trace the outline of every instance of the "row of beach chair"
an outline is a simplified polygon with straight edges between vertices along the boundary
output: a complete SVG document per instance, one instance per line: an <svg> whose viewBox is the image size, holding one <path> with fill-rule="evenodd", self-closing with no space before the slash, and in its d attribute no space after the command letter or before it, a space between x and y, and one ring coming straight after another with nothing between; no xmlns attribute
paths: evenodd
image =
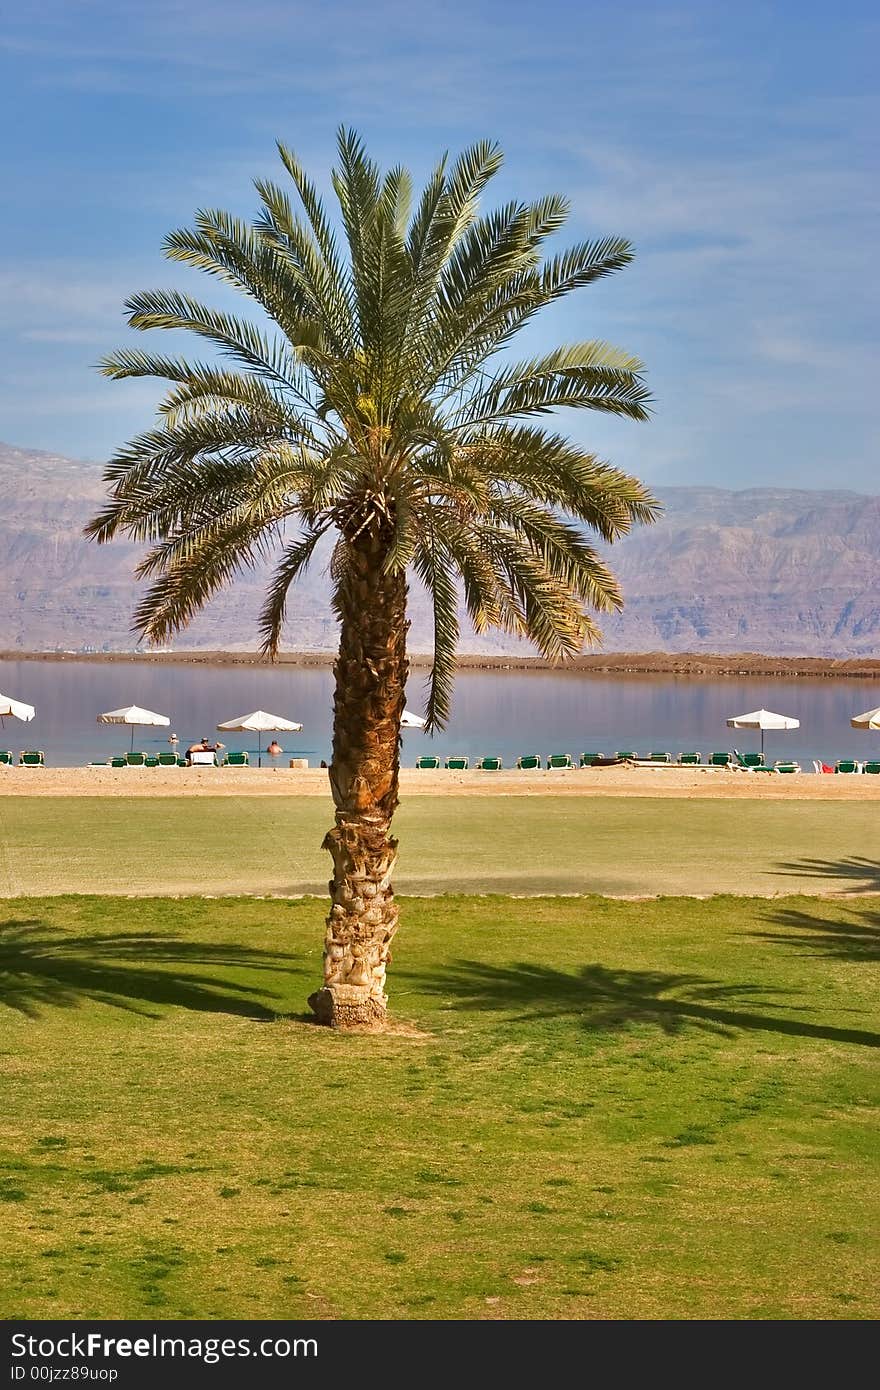
<svg viewBox="0 0 880 1390"><path fill-rule="evenodd" d="M792 760L780 760L768 765L760 753L713 752L704 765L700 752L679 753L674 765L686 767L742 768L755 771L767 771L787 774L801 772L800 764ZM131 767L186 767L191 765L185 756L169 751L153 755L142 752L133 752L88 764L94 767L126 768ZM581 753L578 767L583 768L620 762L630 762L673 765L671 753L655 751L643 758L631 750L608 755L596 752ZM570 754L556 753L543 758L537 754L520 755L516 761L515 768L526 771L572 769L575 765ZM858 774L880 775L880 760L862 761L851 759L838 759L832 766L813 759L814 771L847 775ZM463 755L453 755L442 761L438 755L421 755L416 762L416 769L463 771L470 769L470 758ZM18 757L18 766L45 767L44 753L40 750L22 750ZM495 756L483 756L474 762L475 771L503 771L502 758ZM225 752L220 767L245 767L249 765L248 752ZM15 766L15 758L10 750L0 750L0 766Z"/></svg>
<svg viewBox="0 0 880 1390"><path fill-rule="evenodd" d="M137 767L153 768L158 767L188 767L193 765L185 756L169 751L153 755L140 752L132 752L102 761L89 764L89 766L118 768ZM249 765L249 756L246 750L241 752L227 752L220 763L205 761L198 765L232 767L245 767Z"/></svg>
<svg viewBox="0 0 880 1390"><path fill-rule="evenodd" d="M571 754L555 753L543 757L537 754L522 755L516 759L515 767L520 770L565 770L575 767ZM422 770L438 770L442 768L455 771L469 770L471 760L465 755L447 757L444 761L437 755L423 755L416 760L416 768ZM609 756L601 753L583 753L580 758L579 767L586 768L598 763L622 762L636 758L636 754L618 753ZM475 770L498 771L503 769L503 760L496 756L483 756L474 762Z"/></svg>
<svg viewBox="0 0 880 1390"><path fill-rule="evenodd" d="M831 772L839 774L865 774L880 775L880 760L861 761L853 759L841 759L831 766L818 760L813 760L813 768L816 773L826 773Z"/></svg>
<svg viewBox="0 0 880 1390"><path fill-rule="evenodd" d="M610 755L597 752L582 752L577 766L585 769L597 765L603 766L619 762L687 767L732 768L788 774L800 773L802 769L798 761L787 759L768 764L761 753L712 752L703 763L701 752L682 752L674 761L671 753L658 751L642 756L633 751L619 751ZM516 759L515 768L527 771L572 769L575 764L570 754L557 753L543 758L537 754L522 755ZM438 755L423 755L416 760L416 769L462 771L470 769L470 759L464 755L451 756L442 760ZM815 771L827 770L842 774L859 773L880 774L880 761L861 762L851 759L840 759L831 767L814 762ZM474 764L475 770L500 771L503 767L502 758L494 756L477 758Z"/></svg>
<svg viewBox="0 0 880 1390"><path fill-rule="evenodd" d="M133 752L88 763L89 767L109 767L118 769L132 767L187 767L191 765L187 758L172 751L164 751L154 755L141 752ZM45 767L45 757L42 750L23 750L18 757L18 765L28 767ZM236 752L232 751L225 753L221 764L215 761L214 765L229 767L245 767L249 765L249 755L247 751ZM17 762L12 752L8 750L0 750L0 766L14 766Z"/></svg>
<svg viewBox="0 0 880 1390"><path fill-rule="evenodd" d="M613 753L587 752L581 754L577 767L588 768L597 764L603 765L628 762L645 762L657 765L672 765L674 760L670 753L657 751L643 756L632 750L621 750ZM522 755L516 759L516 768L522 770L564 770L577 766L569 753L553 753L544 758L537 754ZM462 755L451 756L442 761L438 755L423 755L416 760L416 768L423 770L469 770L470 758ZM719 752L710 754L705 766L726 767L736 765L735 755L729 752ZM500 757L479 757L474 765L477 770L501 770L503 765ZM674 764L680 766L703 766L701 752L679 754ZM760 754L744 756L760 761ZM745 765L758 765L749 760Z"/></svg>

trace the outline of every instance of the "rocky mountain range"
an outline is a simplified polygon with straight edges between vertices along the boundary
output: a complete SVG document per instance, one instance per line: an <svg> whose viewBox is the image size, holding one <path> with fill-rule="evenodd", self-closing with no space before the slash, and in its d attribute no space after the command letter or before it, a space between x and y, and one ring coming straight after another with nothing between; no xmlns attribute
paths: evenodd
<svg viewBox="0 0 880 1390"><path fill-rule="evenodd" d="M658 489L665 513L656 526L641 528L613 548L611 561L623 585L627 605L621 615L604 620L605 648L610 651L762 652L775 655L844 657L880 655L880 497L837 491L678 487ZM126 651L137 645L129 629L138 589L132 575L138 548L122 541L100 548L82 539L82 525L103 496L100 465L0 444L0 650L71 650ZM174 647L243 650L255 647L255 620L264 576L256 571L219 597ZM295 594L284 646L305 651L332 649L335 637L324 567L317 562ZM413 587L411 647L416 652L430 649L430 622L425 596ZM503 635L476 638L464 624L462 650L472 653L528 650Z"/></svg>

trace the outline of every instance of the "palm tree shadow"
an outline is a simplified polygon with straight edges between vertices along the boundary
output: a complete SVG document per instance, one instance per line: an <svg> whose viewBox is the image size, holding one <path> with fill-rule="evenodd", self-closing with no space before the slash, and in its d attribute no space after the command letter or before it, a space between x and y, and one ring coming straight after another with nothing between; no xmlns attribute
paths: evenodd
<svg viewBox="0 0 880 1390"><path fill-rule="evenodd" d="M739 1030L762 1031L875 1047L880 1046L880 1033L835 1027L807 1020L805 1007L791 1001L788 992L750 984L724 985L696 975L614 969L593 962L571 973L528 962L497 966L470 960L452 961L445 969L407 976L421 990L444 997L456 1010L515 1011L514 1020L570 1018L591 1032L615 1031L633 1024L651 1024L670 1036L688 1027L723 1036L734 1036Z"/></svg>
<svg viewBox="0 0 880 1390"><path fill-rule="evenodd" d="M77 936L56 930L40 919L13 919L0 923L0 1004L34 1019L48 1008L71 1008L92 1000L148 1017L160 1017L160 1009L151 1006L178 1006L198 1011L232 1014L265 1021L277 1019L282 1012L282 996L259 984L232 977L223 971L276 973L291 968L297 957L235 945L194 942L156 933L140 932Z"/></svg>
<svg viewBox="0 0 880 1390"><path fill-rule="evenodd" d="M775 871L778 876L826 880L842 892L864 894L880 893L880 864L864 856L852 856L842 860L807 859L780 863Z"/></svg>
<svg viewBox="0 0 880 1390"><path fill-rule="evenodd" d="M780 910L771 914L767 920L784 930L751 933L755 938L799 950L801 955L814 953L832 959L866 963L880 960L880 912L858 908L846 909L843 920L832 919L824 914L821 903L817 902L815 912L796 910Z"/></svg>

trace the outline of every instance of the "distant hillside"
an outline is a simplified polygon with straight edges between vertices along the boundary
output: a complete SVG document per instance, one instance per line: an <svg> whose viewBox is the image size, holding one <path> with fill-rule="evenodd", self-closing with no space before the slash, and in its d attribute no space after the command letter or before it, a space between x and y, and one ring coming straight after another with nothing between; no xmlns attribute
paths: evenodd
<svg viewBox="0 0 880 1390"><path fill-rule="evenodd" d="M666 512L657 526L641 529L613 548L612 561L625 589L626 607L622 615L604 621L605 648L612 651L764 652L789 655L862 656L880 655L880 498L847 492L762 489L734 492L711 488L671 488L659 490ZM101 466L0 444L0 649L128 650L135 645L129 629L138 589L131 576L138 549L123 542L100 548L81 539L81 527L102 496ZM245 575L237 587L220 597L175 646L236 650L252 648L263 575ZM303 650L323 650L334 646L334 626L327 601L328 581L317 564L294 597L285 646ZM412 650L428 649L430 628L424 594L412 593ZM503 637L477 639L465 631L461 649L472 652L525 649Z"/></svg>

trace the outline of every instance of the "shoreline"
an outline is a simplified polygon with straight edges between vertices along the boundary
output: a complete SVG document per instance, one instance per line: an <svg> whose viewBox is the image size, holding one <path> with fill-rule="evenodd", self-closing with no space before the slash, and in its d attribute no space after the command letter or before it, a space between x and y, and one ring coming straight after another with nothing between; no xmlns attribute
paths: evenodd
<svg viewBox="0 0 880 1390"><path fill-rule="evenodd" d="M502 654L459 654L456 665L459 672L482 671L551 672L564 675L683 677L708 679L737 678L789 679L796 678L827 679L844 678L880 680L880 658L775 657L749 652L731 654L673 653L606 653L579 656L559 665L540 657ZM150 665L177 664L200 666L282 667L332 669L336 653L327 651L281 652L273 662L255 652L193 649L167 652L46 652L0 651L0 662L33 661L115 664L132 662ZM427 653L410 653L410 667L415 670L429 669L432 657Z"/></svg>
<svg viewBox="0 0 880 1390"><path fill-rule="evenodd" d="M479 797L645 798L880 802L880 776L852 775L777 775L673 767L641 768L623 766L592 770L479 772L419 771L410 767L400 769L400 791L403 802L410 797ZM178 798L322 797L330 800L329 778L326 769L252 768L111 768L91 766L87 767L0 768L0 800L17 797Z"/></svg>

